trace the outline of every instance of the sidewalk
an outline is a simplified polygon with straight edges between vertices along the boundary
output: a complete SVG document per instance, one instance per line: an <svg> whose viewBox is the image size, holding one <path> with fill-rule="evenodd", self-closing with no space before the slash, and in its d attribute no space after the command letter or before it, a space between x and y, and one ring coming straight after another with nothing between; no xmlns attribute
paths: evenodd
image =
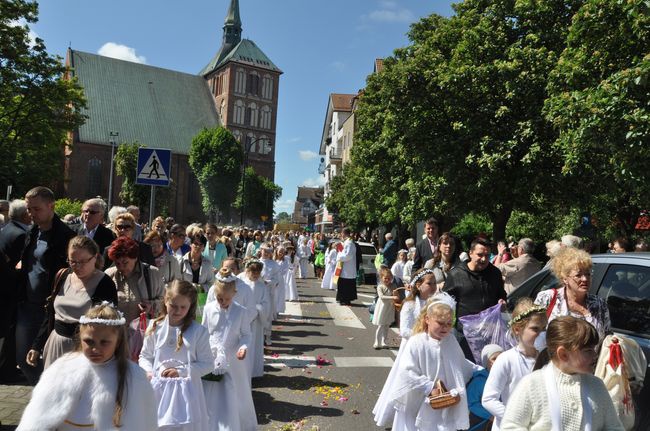
<svg viewBox="0 0 650 431"><path fill-rule="evenodd" d="M0 385L0 423L2 423L0 430L5 431L14 430L20 420L24 408L27 404L30 398L32 387L28 386L6 385Z"/></svg>

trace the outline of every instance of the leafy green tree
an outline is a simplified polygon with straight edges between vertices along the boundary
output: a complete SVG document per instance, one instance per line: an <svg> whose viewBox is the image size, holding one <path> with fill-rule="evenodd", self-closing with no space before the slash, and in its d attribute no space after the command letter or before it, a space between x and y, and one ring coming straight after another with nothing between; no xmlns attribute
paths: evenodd
<svg viewBox="0 0 650 431"><path fill-rule="evenodd" d="M138 149L145 146L137 142L123 143L118 146L115 156L115 170L116 174L122 177L122 185L119 193L119 197L122 202L127 205L135 205L139 207L143 213L148 213L150 204L152 186L136 184L138 156ZM164 214L168 214L171 197L175 194L175 183L170 181L170 187L155 187L155 215Z"/></svg>
<svg viewBox="0 0 650 431"><path fill-rule="evenodd" d="M201 189L203 209L213 220L219 211L227 221L230 217L230 209L235 199L240 181L243 152L240 144L226 128L220 126L210 129L205 128L194 137L191 144L189 156L189 165L197 178Z"/></svg>
<svg viewBox="0 0 650 431"><path fill-rule="evenodd" d="M80 217L83 204L83 202L78 200L71 200L67 198L63 198L55 200L55 212L61 217L62 217L68 214L73 214Z"/></svg>
<svg viewBox="0 0 650 431"><path fill-rule="evenodd" d="M244 180L243 184L240 183L237 191L237 197L233 206L241 211L242 205L242 196L244 196L244 214L246 218L259 219L264 216L271 220L273 216L273 208L274 202L282 195L282 188L268 179L257 174L252 167L247 167L245 171ZM245 188L242 192L242 186Z"/></svg>
<svg viewBox="0 0 650 431"><path fill-rule="evenodd" d="M38 3L21 0L0 0L0 187L13 184L15 193L21 194L35 185L54 185L63 175L63 155L69 132L84 123L85 117L80 111L86 106L83 91L75 79L67 79L67 70L60 57L48 54L42 39L30 40L28 25L37 22Z"/></svg>
<svg viewBox="0 0 650 431"><path fill-rule="evenodd" d="M291 216L286 212L281 212L277 215L276 219L278 223L283 222L290 222L291 220Z"/></svg>

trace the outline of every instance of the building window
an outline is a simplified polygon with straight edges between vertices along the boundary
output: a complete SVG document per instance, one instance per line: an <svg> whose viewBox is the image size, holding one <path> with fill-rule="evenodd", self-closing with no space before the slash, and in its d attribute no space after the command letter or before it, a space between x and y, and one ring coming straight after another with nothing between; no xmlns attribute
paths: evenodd
<svg viewBox="0 0 650 431"><path fill-rule="evenodd" d="M245 73L243 69L238 68L236 71L235 78L235 93L241 94L245 94L246 88L246 77Z"/></svg>
<svg viewBox="0 0 650 431"><path fill-rule="evenodd" d="M101 160L95 157L94 157L88 161L88 170L87 187L87 191L86 195L90 197L100 196L102 193L102 167Z"/></svg>
<svg viewBox="0 0 650 431"><path fill-rule="evenodd" d="M222 100L220 106L219 113L221 122L223 123L224 120L223 120L225 112L225 108L226 108L225 104L225 100Z"/></svg>
<svg viewBox="0 0 650 431"><path fill-rule="evenodd" d="M260 127L266 129L270 130L271 128L271 108L266 105L262 107L261 112L261 122Z"/></svg>
<svg viewBox="0 0 650 431"><path fill-rule="evenodd" d="M259 142L254 142L255 138L254 134L249 133L246 137L244 151L248 150L248 154L257 152L256 151L256 147Z"/></svg>
<svg viewBox="0 0 650 431"><path fill-rule="evenodd" d="M199 204L201 201L201 196L199 183L194 174L190 171L188 172L187 189L187 204Z"/></svg>
<svg viewBox="0 0 650 431"><path fill-rule="evenodd" d="M262 135L259 142L258 147L258 153L263 155L267 155L271 153L272 149L270 141L268 137L264 135Z"/></svg>
<svg viewBox="0 0 650 431"><path fill-rule="evenodd" d="M259 96L260 92L260 82L259 75L255 72L251 72L248 76L248 80L247 85L248 93L255 96Z"/></svg>
<svg viewBox="0 0 650 431"><path fill-rule="evenodd" d="M245 111L245 106L243 101L239 100L238 99L235 103L234 116L234 123L239 124L246 124L244 123Z"/></svg>
<svg viewBox="0 0 650 431"><path fill-rule="evenodd" d="M262 83L262 97L269 100L272 100L273 96L273 80L271 76L269 75L264 75Z"/></svg>
<svg viewBox="0 0 650 431"><path fill-rule="evenodd" d="M258 109L256 104L254 103L250 103L246 110L246 115L244 124L254 127L257 127L258 123Z"/></svg>
<svg viewBox="0 0 650 431"><path fill-rule="evenodd" d="M235 130L233 133L234 138L239 142L241 142L242 134L239 130Z"/></svg>

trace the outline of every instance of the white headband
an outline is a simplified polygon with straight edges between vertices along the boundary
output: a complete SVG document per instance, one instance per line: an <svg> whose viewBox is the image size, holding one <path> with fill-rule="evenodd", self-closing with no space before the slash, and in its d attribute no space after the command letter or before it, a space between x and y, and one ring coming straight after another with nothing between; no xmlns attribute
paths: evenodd
<svg viewBox="0 0 650 431"><path fill-rule="evenodd" d="M420 279L429 274L435 274L433 270L431 269L424 269L416 274L412 279L410 283L410 286L415 286L416 282L418 282Z"/></svg>
<svg viewBox="0 0 650 431"><path fill-rule="evenodd" d="M221 274L217 273L215 277L216 280L222 283L228 283L235 282L237 281L237 277L233 274L232 273L228 276L227 277L223 277Z"/></svg>
<svg viewBox="0 0 650 431"><path fill-rule="evenodd" d="M456 301L452 296L445 292L440 292L433 295L429 300L429 304L426 309L428 310L435 304L440 303L449 306L454 314L456 310Z"/></svg>
<svg viewBox="0 0 650 431"><path fill-rule="evenodd" d="M92 318L88 318L84 315L81 316L79 320L79 324L83 325L92 324L96 324L112 326L121 326L126 324L126 320L123 313L118 310L116 310L120 318L116 319ZM97 307L107 305L114 309L116 308L110 302L104 301Z"/></svg>

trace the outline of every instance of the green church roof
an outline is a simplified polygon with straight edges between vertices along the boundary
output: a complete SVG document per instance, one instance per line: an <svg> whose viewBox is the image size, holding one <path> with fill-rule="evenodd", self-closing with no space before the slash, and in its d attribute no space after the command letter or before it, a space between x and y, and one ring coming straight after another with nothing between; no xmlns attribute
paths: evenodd
<svg viewBox="0 0 650 431"><path fill-rule="evenodd" d="M242 39L230 52L224 52L223 46L208 64L201 70L200 75L205 76L211 72L219 68L229 61L237 62L260 68L282 73L282 72L261 50L252 40L246 39Z"/></svg>
<svg viewBox="0 0 650 431"><path fill-rule="evenodd" d="M79 142L110 145L109 131L119 132L118 142L130 142L137 141L151 148L167 148L176 153L188 154L193 137L204 127L213 127L221 124L214 102L206 81L203 77L73 50L69 50L68 57L73 74L84 88L88 106L83 113L90 118L79 129Z"/></svg>

